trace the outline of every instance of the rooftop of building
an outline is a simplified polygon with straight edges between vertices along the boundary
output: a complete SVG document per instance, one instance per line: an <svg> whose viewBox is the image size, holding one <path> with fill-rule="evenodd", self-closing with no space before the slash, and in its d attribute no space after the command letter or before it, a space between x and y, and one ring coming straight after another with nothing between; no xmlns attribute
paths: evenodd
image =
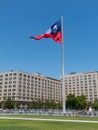
<svg viewBox="0 0 98 130"><path fill-rule="evenodd" d="M72 75L78 75L85 74L98 73L98 71L91 71L87 72L80 72L82 73L70 72L70 73L65 75L65 76Z"/></svg>
<svg viewBox="0 0 98 130"><path fill-rule="evenodd" d="M27 74L33 76L37 76L45 78L52 80L60 81L61 80L57 79L44 75L40 73L32 73L34 74L26 72L18 70L11 70L8 72L1 72L0 74L4 74L13 73L20 73Z"/></svg>

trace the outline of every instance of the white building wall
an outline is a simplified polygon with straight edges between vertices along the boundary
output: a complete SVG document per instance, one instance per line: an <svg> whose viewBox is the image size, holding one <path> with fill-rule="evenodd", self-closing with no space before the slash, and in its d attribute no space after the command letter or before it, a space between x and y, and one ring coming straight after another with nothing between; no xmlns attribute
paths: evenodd
<svg viewBox="0 0 98 130"><path fill-rule="evenodd" d="M74 96L79 96L83 94L84 95L86 96L86 100L89 102L93 102L97 99L98 101L98 72L94 71L96 72L78 73L80 74L73 73L65 76L65 85L66 99L67 97L70 93L76 95Z"/></svg>
<svg viewBox="0 0 98 130"><path fill-rule="evenodd" d="M19 71L10 71L12 72L0 73L0 101L4 101L8 99L9 96L13 101L17 101L22 102L25 106L25 103L31 102L33 100L39 100L37 99L44 100L50 100L61 101L62 97L61 88L61 82L62 81L58 80L39 74L31 74Z"/></svg>

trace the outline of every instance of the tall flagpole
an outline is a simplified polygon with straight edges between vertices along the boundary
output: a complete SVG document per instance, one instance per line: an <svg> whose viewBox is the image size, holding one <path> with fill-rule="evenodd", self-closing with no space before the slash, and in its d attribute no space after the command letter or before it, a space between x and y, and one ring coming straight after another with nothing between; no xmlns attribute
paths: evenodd
<svg viewBox="0 0 98 130"><path fill-rule="evenodd" d="M65 99L65 90L64 77L64 43L63 30L63 16L61 16L61 24L62 38L62 102L63 112L65 112L66 108L66 107L65 104L66 106Z"/></svg>

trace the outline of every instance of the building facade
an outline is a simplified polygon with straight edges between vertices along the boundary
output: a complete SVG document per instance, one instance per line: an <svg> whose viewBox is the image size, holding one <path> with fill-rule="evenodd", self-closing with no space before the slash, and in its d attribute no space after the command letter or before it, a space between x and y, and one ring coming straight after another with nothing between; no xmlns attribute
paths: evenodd
<svg viewBox="0 0 98 130"><path fill-rule="evenodd" d="M98 100L98 72L96 71L92 72L82 73L77 74L75 73L71 73L68 75L66 75L64 79L65 79L65 87L66 99L69 94L74 94L75 96L79 96L83 94L84 96L85 94L87 102L95 102L93 101Z"/></svg>
<svg viewBox="0 0 98 130"><path fill-rule="evenodd" d="M26 107L29 102L32 102L32 100L37 100L39 99L43 101L46 100L52 100L57 101L55 102L61 101L62 94L61 89L61 81L56 79L51 78L37 73L38 74L29 74L24 72L18 71L13 71L5 73L0 73L0 102L3 102L7 100L9 96L13 101L16 101L20 103L21 107L21 108Z"/></svg>
<svg viewBox="0 0 98 130"><path fill-rule="evenodd" d="M21 108L26 108L28 103L32 102L32 100L36 100L35 101L39 99L42 101L49 100L53 100L57 102L62 102L62 87L61 80L54 79L50 77L48 77L38 73L34 74L31 74L19 71L9 71L11 72L1 73L0 74L0 102L2 102L6 101L9 97L15 102L19 102ZM69 75L65 75L64 77L65 87L65 91L66 99L69 94L73 94L76 96L85 95L86 97L87 102L93 102L96 100L98 100L98 72L96 71L92 72L82 73L70 73Z"/></svg>

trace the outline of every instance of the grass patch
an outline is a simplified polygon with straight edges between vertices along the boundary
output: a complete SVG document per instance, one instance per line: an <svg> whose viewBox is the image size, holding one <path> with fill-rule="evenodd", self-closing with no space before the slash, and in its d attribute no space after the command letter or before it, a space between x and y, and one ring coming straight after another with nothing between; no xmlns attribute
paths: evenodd
<svg viewBox="0 0 98 130"><path fill-rule="evenodd" d="M93 123L83 123L73 122L75 123L71 122L60 122L44 121L33 121L29 120L31 121L25 120L14 120L4 119L0 119L0 130L98 130L98 124L96 123L97 124ZM1 116L15 117L28 118L42 118L46 119L44 118L51 119L49 118L56 119L61 119L74 120L72 119L77 120L97 120L98 122L98 118L96 117L97 118L91 117L68 117L64 116L66 117L49 116L42 116L26 115L0 115Z"/></svg>
<svg viewBox="0 0 98 130"><path fill-rule="evenodd" d="M87 117L83 116L85 117L75 116L50 116L36 115L22 115L24 114L20 115L22 114L16 115L12 115L14 114L10 115L0 115L0 117L6 116L7 117L14 117L27 118L35 118L48 119L59 119L72 120L85 120L98 121L98 117Z"/></svg>
<svg viewBox="0 0 98 130"><path fill-rule="evenodd" d="M0 119L0 130L98 130L98 124L88 123L78 123L62 122L58 122L46 121L48 122L44 121L31 121L15 120L6 120L6 119L4 120Z"/></svg>

